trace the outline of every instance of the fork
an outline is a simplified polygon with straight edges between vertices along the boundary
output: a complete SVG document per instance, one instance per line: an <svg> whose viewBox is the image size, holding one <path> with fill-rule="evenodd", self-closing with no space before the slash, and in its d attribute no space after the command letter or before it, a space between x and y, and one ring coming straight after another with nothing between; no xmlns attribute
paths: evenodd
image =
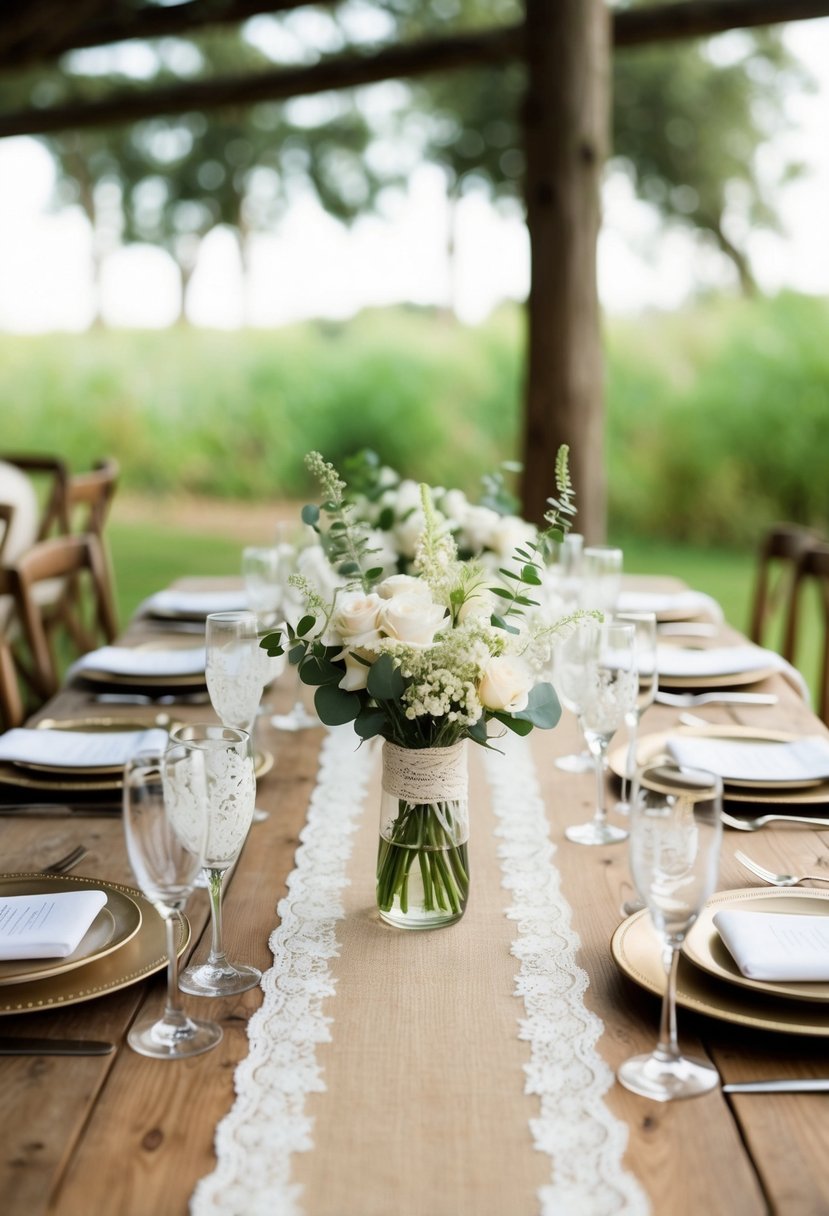
<svg viewBox="0 0 829 1216"><path fill-rule="evenodd" d="M800 875L776 874L762 866L737 849L734 855L736 860L743 866L758 877L771 885L782 887L792 887L808 881L829 882L829 875L818 876L810 874Z"/></svg>
<svg viewBox="0 0 829 1216"><path fill-rule="evenodd" d="M786 824L799 824L806 825L820 830L829 829L829 820L785 814L767 814L756 817L742 818L735 817L722 810L720 817L723 824L738 830L749 832L760 830L768 824L774 822Z"/></svg>
<svg viewBox="0 0 829 1216"><path fill-rule="evenodd" d="M41 870L42 874L53 874L57 875L67 873L79 863L86 855L88 851L86 847L82 845L78 845L67 854Z"/></svg>
<svg viewBox="0 0 829 1216"><path fill-rule="evenodd" d="M659 703L677 708L688 708L712 703L770 705L777 704L779 698L774 694L739 692L673 693L658 690L654 699Z"/></svg>

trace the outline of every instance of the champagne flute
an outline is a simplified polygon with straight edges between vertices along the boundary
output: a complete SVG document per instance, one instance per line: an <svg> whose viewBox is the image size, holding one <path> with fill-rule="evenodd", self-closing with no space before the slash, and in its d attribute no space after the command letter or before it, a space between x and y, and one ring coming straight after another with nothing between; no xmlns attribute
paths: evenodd
<svg viewBox="0 0 829 1216"><path fill-rule="evenodd" d="M582 556L580 591L581 608L599 610L607 617L613 613L621 588L623 554L621 549L608 546L592 546L584 548Z"/></svg>
<svg viewBox="0 0 829 1216"><path fill-rule="evenodd" d="M242 560L242 572L248 606L257 616L264 627L274 628L278 622L278 615L283 596L283 588L280 568L283 560L279 546L248 546L243 549Z"/></svg>
<svg viewBox="0 0 829 1216"><path fill-rule="evenodd" d="M125 766L123 793L125 839L129 860L138 883L164 920L168 958L166 1007L162 1019L140 1018L126 1036L131 1047L142 1055L166 1059L186 1058L209 1050L222 1039L222 1030L216 1023L190 1018L180 1007L178 989L178 955L175 928L202 865L207 826L203 767L188 765L188 782L203 793L184 804L173 792L183 783L176 777L187 760L184 749L172 746L167 753L141 752Z"/></svg>
<svg viewBox="0 0 829 1216"><path fill-rule="evenodd" d="M250 738L252 754L256 722L263 689L268 679L270 659L259 644L259 625L255 613L244 610L209 614L206 619L206 682L212 706L223 725L244 731ZM267 819L269 812L255 807L253 816L255 823Z"/></svg>
<svg viewBox="0 0 829 1216"><path fill-rule="evenodd" d="M615 620L633 625L635 630L635 654L638 671L639 688L636 703L624 717L628 732L628 748L622 781L621 799L616 803L616 813L629 814L629 789L636 765L636 749L639 723L642 715L648 707L654 703L658 680L657 669L657 634L655 613L649 612L618 613Z"/></svg>
<svg viewBox="0 0 829 1216"><path fill-rule="evenodd" d="M605 759L610 740L635 702L638 684L634 651L634 626L627 624L606 623L599 625L594 622L594 628L582 628L564 642L560 653L562 669L561 686L574 699L583 733L593 759L596 782L596 808L592 821L565 829L567 839L583 845L602 845L620 841L628 837L626 830L607 823L605 801Z"/></svg>
<svg viewBox="0 0 829 1216"><path fill-rule="evenodd" d="M308 525L299 526L281 522L276 525L276 548L279 556L278 566L282 589L281 607L285 618L295 625L306 610L301 597L290 583L290 576L299 571L299 552L315 541ZM307 708L303 695L306 686L301 682L298 665L289 662L287 669L291 674L290 678L293 685L293 705L287 713L274 715L271 719L271 725L277 730L293 732L322 726L319 718Z"/></svg>
<svg viewBox="0 0 829 1216"><path fill-rule="evenodd" d="M194 815L196 802L204 805L207 813L207 831L204 859L204 867L211 907L212 941L209 957L205 963L188 967L181 975L180 986L183 991L197 995L224 996L242 992L258 983L261 977L260 970L252 965L231 963L227 958L223 942L222 909L222 878L238 857L251 824L255 798L255 775L249 735L240 729L209 724L190 724L171 732L171 742L185 749L189 762L176 771L175 797ZM190 783L191 773L203 771L205 779L198 787Z"/></svg>
<svg viewBox="0 0 829 1216"><path fill-rule="evenodd" d="M676 1020L676 987L679 952L686 935L716 883L722 831L721 820L722 780L706 771L680 767L667 758L660 758L642 770L634 787L630 829L630 864L634 882L649 911L653 925L660 939L667 980L662 1009L657 1046L653 1052L627 1059L617 1072L620 1082L635 1093L660 1101L696 1096L717 1087L718 1073L708 1062L681 1055L678 1044Z"/></svg>

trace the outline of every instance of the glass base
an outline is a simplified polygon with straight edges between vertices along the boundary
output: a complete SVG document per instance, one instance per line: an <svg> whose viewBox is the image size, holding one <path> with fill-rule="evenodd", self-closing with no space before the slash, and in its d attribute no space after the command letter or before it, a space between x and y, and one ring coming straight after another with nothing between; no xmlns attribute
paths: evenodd
<svg viewBox="0 0 829 1216"><path fill-rule="evenodd" d="M614 810L616 814L628 816L630 812L630 802L620 800L615 803Z"/></svg>
<svg viewBox="0 0 829 1216"><path fill-rule="evenodd" d="M581 773L592 772L594 768L594 759L588 751L581 752L563 756L558 758L554 762L555 766L562 771L570 773Z"/></svg>
<svg viewBox="0 0 829 1216"><path fill-rule="evenodd" d="M704 1061L684 1056L668 1059L655 1053L634 1057L624 1062L619 1069L617 1075L620 1082L628 1090L656 1101L668 1101L698 1096L711 1091L719 1085L720 1079L716 1069Z"/></svg>
<svg viewBox="0 0 829 1216"><path fill-rule="evenodd" d="M423 910L423 908L410 909L405 913L400 911L396 900L389 910L379 909L379 916L383 922L395 928L407 930L430 930L446 927L456 923L463 917L464 909L456 913Z"/></svg>
<svg viewBox="0 0 829 1216"><path fill-rule="evenodd" d="M193 995L208 996L227 996L241 993L257 985L261 979L262 974L259 969L251 965L233 965L228 963L220 965L207 962L200 965L190 966L181 973L179 980L179 987L182 991Z"/></svg>
<svg viewBox="0 0 829 1216"><path fill-rule="evenodd" d="M318 718L308 712L302 702L297 702L288 714L276 714L270 719L272 727L278 730L292 732L319 727L323 725Z"/></svg>
<svg viewBox="0 0 829 1216"><path fill-rule="evenodd" d="M565 830L565 836L569 841L580 844L594 846L616 843L626 840L629 834L627 829L620 828L605 822L592 820L587 823L570 827Z"/></svg>
<svg viewBox="0 0 829 1216"><path fill-rule="evenodd" d="M260 823L266 821L269 817L269 812L263 808L255 807L253 812L252 819L252 823Z"/></svg>
<svg viewBox="0 0 829 1216"><path fill-rule="evenodd" d="M128 1032L127 1041L131 1048L142 1055L162 1059L182 1059L201 1054L211 1049L221 1041L223 1034L221 1027L210 1021L193 1019L186 1017L181 1025L171 1024L163 1020L144 1019L136 1023Z"/></svg>

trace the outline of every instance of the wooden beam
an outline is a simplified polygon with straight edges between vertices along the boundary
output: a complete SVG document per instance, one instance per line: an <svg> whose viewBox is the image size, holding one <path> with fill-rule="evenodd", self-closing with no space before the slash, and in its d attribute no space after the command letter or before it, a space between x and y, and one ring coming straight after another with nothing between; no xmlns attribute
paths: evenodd
<svg viewBox="0 0 829 1216"><path fill-rule="evenodd" d="M662 41L707 36L732 29L753 27L829 16L829 0L681 0L674 3L627 9L615 13L613 17L613 42L616 47L627 47Z"/></svg>
<svg viewBox="0 0 829 1216"><path fill-rule="evenodd" d="M246 76L195 81L164 87L122 91L95 102L68 102L59 106L0 114L0 137L104 126L137 121L152 116L287 99L326 91L471 66L499 63L519 55L523 44L523 27L518 26L390 47L369 56L336 56L309 67L282 68Z"/></svg>
<svg viewBox="0 0 829 1216"><path fill-rule="evenodd" d="M540 523L548 496L554 492L553 463L559 444L570 444L571 467L578 508L577 530L594 543L604 540L606 521L606 482L604 450L603 364L596 268L597 241L600 221L600 183L609 141L610 20L604 0L526 0L526 51L529 79L525 106L526 198L531 257L522 497L524 517Z"/></svg>
<svg viewBox="0 0 829 1216"><path fill-rule="evenodd" d="M181 36L195 33L205 28L239 24L253 16L286 12L310 4L332 6L340 0L223 0L191 0L191 2L166 6L154 5L141 9L126 5L107 5L111 11L106 17L74 22L75 28L59 34L46 45L33 38L21 39L14 49L13 66L24 66L31 63L48 61L73 50L102 46L128 40ZM61 7L71 10L76 1L61 0ZM0 28L6 19L0 15Z"/></svg>

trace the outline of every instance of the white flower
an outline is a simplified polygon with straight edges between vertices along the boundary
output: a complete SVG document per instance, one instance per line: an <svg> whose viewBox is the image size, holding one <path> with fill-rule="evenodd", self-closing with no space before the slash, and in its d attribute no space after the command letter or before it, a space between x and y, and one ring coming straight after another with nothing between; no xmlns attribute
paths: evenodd
<svg viewBox="0 0 829 1216"><path fill-rule="evenodd" d="M486 666L478 688L478 693L481 703L488 709L500 712L515 713L526 708L533 683L533 677L527 665L519 658L507 655L492 657Z"/></svg>
<svg viewBox="0 0 829 1216"><path fill-rule="evenodd" d="M403 594L384 602L381 615L380 628L391 638L411 645L422 646L430 644L445 618L445 611L443 607L417 596Z"/></svg>
<svg viewBox="0 0 829 1216"><path fill-rule="evenodd" d="M376 593L365 595L359 592L355 592L343 596L339 601L337 609L332 618L331 625L345 641L350 642L359 636L369 634L377 629L382 601Z"/></svg>
<svg viewBox="0 0 829 1216"><path fill-rule="evenodd" d="M431 594L428 584L422 579L407 574L398 574L385 578L376 588L376 592L382 599L387 600L395 598L401 595L410 595L424 600L431 601Z"/></svg>
<svg viewBox="0 0 829 1216"><path fill-rule="evenodd" d="M470 505L460 520L462 527L461 541L466 547L475 552L492 547L491 538L501 519L498 513L487 507Z"/></svg>
<svg viewBox="0 0 829 1216"><path fill-rule="evenodd" d="M490 539L490 545L503 560L511 557L516 547L524 545L526 542L535 540L537 534L534 525L516 516L499 517L498 523L492 531Z"/></svg>
<svg viewBox="0 0 829 1216"><path fill-rule="evenodd" d="M421 508L412 511L406 517L394 524L393 533L400 555L411 560L415 555L417 543L425 527L425 517Z"/></svg>
<svg viewBox="0 0 829 1216"><path fill-rule="evenodd" d="M480 617L488 619L496 609L494 597L487 587L481 583L471 588L458 613L457 620L462 622L472 617Z"/></svg>
<svg viewBox="0 0 829 1216"><path fill-rule="evenodd" d="M396 492L395 509L396 516L400 516L409 511L419 509L421 504L419 484L412 480L408 479L400 482Z"/></svg>
<svg viewBox="0 0 829 1216"><path fill-rule="evenodd" d="M339 688L349 692L357 691L366 688L370 668L350 651L346 650L338 657L345 659L346 670L345 674L338 684Z"/></svg>
<svg viewBox="0 0 829 1216"><path fill-rule="evenodd" d="M455 526L462 525L470 509L470 505L466 496L461 490L451 489L445 493L439 501L439 509Z"/></svg>

